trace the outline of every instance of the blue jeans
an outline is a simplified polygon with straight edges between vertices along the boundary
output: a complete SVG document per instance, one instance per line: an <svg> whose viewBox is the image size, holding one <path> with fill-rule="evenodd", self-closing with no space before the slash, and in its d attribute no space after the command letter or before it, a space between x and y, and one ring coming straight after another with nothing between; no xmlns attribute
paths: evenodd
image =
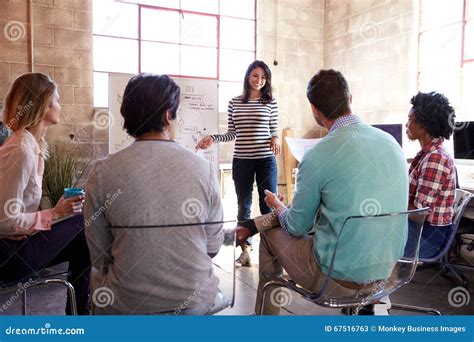
<svg viewBox="0 0 474 342"><path fill-rule="evenodd" d="M233 158L232 171L238 203L238 209L237 220L240 221L250 218L251 210L254 179L256 179L259 196L259 205L261 214L263 215L271 212L271 210L264 201L265 195L263 190L268 190L274 193L277 191L277 165L275 156L257 159L245 159ZM247 241L248 244L252 245L252 240L250 237Z"/></svg>
<svg viewBox="0 0 474 342"><path fill-rule="evenodd" d="M442 251L446 245L450 236L452 233L453 225L441 226L434 226L427 222L423 223L423 229L421 239L420 241L419 258L422 259L430 258L435 256ZM414 244L416 239L413 232L410 223L409 225L409 233L406 250L413 250L414 248L413 244Z"/></svg>

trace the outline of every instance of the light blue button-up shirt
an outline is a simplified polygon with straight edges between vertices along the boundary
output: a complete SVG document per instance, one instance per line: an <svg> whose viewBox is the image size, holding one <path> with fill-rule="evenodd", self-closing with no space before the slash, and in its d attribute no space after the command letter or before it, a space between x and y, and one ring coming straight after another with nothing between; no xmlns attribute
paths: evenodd
<svg viewBox="0 0 474 342"><path fill-rule="evenodd" d="M406 159L400 147L393 137L386 133L365 124L355 115L347 115L336 120L329 132L321 142L306 152L299 166L297 178L298 182L293 201L290 207L279 215L281 225L292 236L303 236L314 228L314 255L323 272L327 275L338 236L345 219L350 216L364 215L364 204L372 203L377 211L369 214L406 211L408 203L408 175ZM406 240L406 234L390 234L383 230L378 234L366 236L359 231L347 241L339 241L338 254L331 278L361 282L386 278L388 269L353 269L354 261L363 259L367 254L373 252L362 246L376 245L381 241L387 244L383 249L378 249L376 259L389 262L398 259L403 252L402 246Z"/></svg>

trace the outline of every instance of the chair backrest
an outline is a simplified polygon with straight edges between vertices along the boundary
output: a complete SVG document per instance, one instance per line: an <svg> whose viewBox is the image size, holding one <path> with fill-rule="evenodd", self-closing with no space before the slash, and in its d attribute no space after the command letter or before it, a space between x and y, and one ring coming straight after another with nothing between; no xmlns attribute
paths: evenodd
<svg viewBox="0 0 474 342"><path fill-rule="evenodd" d="M410 281L414 275L418 261L418 253L423 223L428 212L428 208L424 208L405 212L383 214L372 216L351 216L346 219L339 234L335 250L333 251L332 260L320 291L313 293L312 300L321 305L329 307L361 306L371 303L393 292ZM366 239L360 239L363 235Z"/></svg>
<svg viewBox="0 0 474 342"><path fill-rule="evenodd" d="M219 293L221 297L219 302L214 304L214 306L208 314L212 315L227 308L232 308L235 302L236 274L236 265L235 261L236 257L236 231L234 227L233 229L224 229L224 242L217 255L213 259L214 273L219 279Z"/></svg>
<svg viewBox="0 0 474 342"><path fill-rule="evenodd" d="M453 242L455 238L458 227L461 219L467 206L472 198L474 198L473 194L467 191L459 189L456 189L455 194L454 206L453 211L452 225L451 233L442 249L435 255L429 258L424 258L419 260L425 263L435 262L447 254L451 248Z"/></svg>

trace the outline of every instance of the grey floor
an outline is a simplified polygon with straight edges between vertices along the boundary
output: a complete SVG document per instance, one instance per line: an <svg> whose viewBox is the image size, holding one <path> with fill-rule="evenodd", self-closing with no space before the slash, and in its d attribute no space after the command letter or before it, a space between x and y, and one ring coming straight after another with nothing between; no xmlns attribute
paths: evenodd
<svg viewBox="0 0 474 342"><path fill-rule="evenodd" d="M458 286L449 279L442 276L442 272L433 268L427 269L419 269L410 283L391 295L392 302L397 303L431 307L441 311L445 315L474 315L474 267L464 272L470 283L469 295L457 298L467 303L459 308L449 304L448 300L450 291ZM235 304L233 308L226 309L218 315L248 315L253 314L258 280L258 248L259 240L257 235L255 240L251 267L237 268L235 275ZM41 288L35 288L28 290L28 315L63 315L66 299L66 293L64 289L54 285ZM233 250L228 247L223 249L215 259L216 265L215 270L220 280L220 288L229 299L232 295L233 281ZM296 295L291 295L287 305L281 311L280 315L341 315L340 309L328 309L319 307L300 298ZM231 177L225 176L224 181L223 200L225 219L233 219L236 215L236 199ZM0 296L0 315L20 315L20 300L15 293ZM458 258L464 263L474 265L474 254L463 249L462 254L468 259ZM253 215L258 214L258 199L254 190L254 198L252 210ZM414 315L415 313L392 309L390 315Z"/></svg>
<svg viewBox="0 0 474 342"><path fill-rule="evenodd" d="M431 307L441 311L443 315L474 315L474 270L464 272L471 283L467 304L461 307L453 307L448 300L448 293L457 286L448 277L443 277L441 271L432 268L418 270L413 281L390 296L392 302L397 303ZM252 253L252 267L237 268L235 275L235 304L233 308L227 308L218 315L248 315L253 314L258 280L258 247ZM29 315L64 315L64 310L66 298L66 293L64 289L56 285L50 285L46 287L29 289L27 299ZM281 311L280 315L341 315L340 310L323 308L299 298L296 294L289 297L288 303ZM228 299L232 296L233 281L232 266L232 252L223 250L217 257L215 270L220 279L220 287ZM15 293L0 296L0 315L20 315L20 300ZM390 315L415 315L416 313L392 309ZM5 303L7 307L5 311L2 307Z"/></svg>

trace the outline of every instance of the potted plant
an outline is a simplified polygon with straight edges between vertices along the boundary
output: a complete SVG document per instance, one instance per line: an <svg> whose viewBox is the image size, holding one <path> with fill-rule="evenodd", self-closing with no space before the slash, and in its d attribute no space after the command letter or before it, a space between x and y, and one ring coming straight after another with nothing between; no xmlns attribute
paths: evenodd
<svg viewBox="0 0 474 342"><path fill-rule="evenodd" d="M58 146L53 146L49 152L49 156L45 163L45 167L43 179L43 188L44 194L48 197L51 208L55 206L64 193L64 188L76 187L84 171L89 164L89 161L85 162L81 168L79 168L80 162L78 157L73 153L66 151L65 148Z"/></svg>

